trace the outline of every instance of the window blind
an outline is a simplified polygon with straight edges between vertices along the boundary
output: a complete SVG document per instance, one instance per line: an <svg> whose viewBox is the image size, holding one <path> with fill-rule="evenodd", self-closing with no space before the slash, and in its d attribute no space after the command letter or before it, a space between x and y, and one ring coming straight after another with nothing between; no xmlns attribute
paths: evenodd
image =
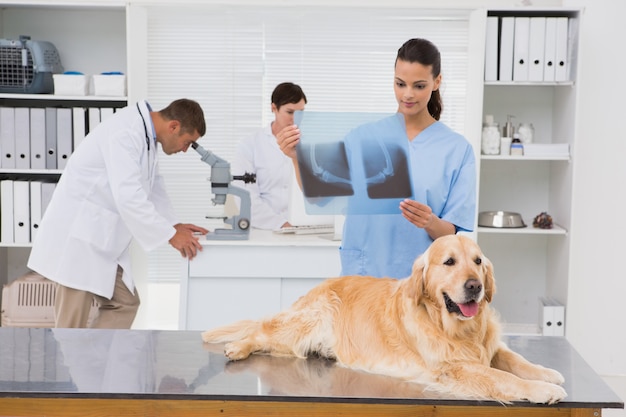
<svg viewBox="0 0 626 417"><path fill-rule="evenodd" d="M465 101L468 71L469 12L461 10L437 10L389 8L311 7L263 7L211 5L194 5L186 7L152 6L147 9L148 22L147 67L148 100L155 110L162 108L174 99L185 97L196 100L204 107L207 123L207 133L198 143L227 160L232 160L239 141L272 121L270 95L279 82L293 81L302 87L308 99L307 110L392 113L397 109L393 89L393 67L397 50L408 38L423 37L435 42L442 55L442 93L444 108L441 120L453 129L463 134L465 127ZM221 217L224 208L212 205L209 181L210 167L199 160L197 153L192 151L171 156L159 155L160 172L164 176L169 194L181 222L208 225L205 215ZM148 254L148 281L177 281L180 273L180 255L169 246Z"/></svg>

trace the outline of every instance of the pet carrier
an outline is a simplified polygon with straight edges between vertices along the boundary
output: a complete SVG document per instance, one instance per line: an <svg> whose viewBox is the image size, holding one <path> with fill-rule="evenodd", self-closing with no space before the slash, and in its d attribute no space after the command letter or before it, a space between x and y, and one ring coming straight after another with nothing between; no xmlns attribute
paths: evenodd
<svg viewBox="0 0 626 417"><path fill-rule="evenodd" d="M34 272L30 272L18 278L9 284L3 287L2 294L1 327L54 327L54 307L56 291L55 283ZM97 315L99 306L95 299L92 303L88 323L88 327Z"/></svg>
<svg viewBox="0 0 626 417"><path fill-rule="evenodd" d="M62 73L63 69L57 49L52 43L44 41L32 41L29 36L20 36L19 40L0 39L0 93L25 93L29 94L50 93L54 92L53 73Z"/></svg>

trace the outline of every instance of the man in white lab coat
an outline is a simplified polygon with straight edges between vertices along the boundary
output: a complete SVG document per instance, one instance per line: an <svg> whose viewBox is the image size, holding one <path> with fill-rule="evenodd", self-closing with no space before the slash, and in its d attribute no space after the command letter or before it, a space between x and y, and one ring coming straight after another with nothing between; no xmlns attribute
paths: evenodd
<svg viewBox="0 0 626 417"><path fill-rule="evenodd" d="M185 257L193 258L202 248L195 233L209 233L205 228L190 224L181 224L177 220L165 191L162 177L158 174L157 143L161 144L162 149L167 155L186 150L206 132L204 114L197 102L180 98L159 111L153 111L147 102L142 101L120 110L89 133L69 159L51 200L45 212L31 251L27 267L56 282L55 327L86 327L94 296L100 305L98 317L92 322L91 327L102 328L130 328L135 317L140 301L132 276L129 246L133 237L147 252L168 242Z"/></svg>

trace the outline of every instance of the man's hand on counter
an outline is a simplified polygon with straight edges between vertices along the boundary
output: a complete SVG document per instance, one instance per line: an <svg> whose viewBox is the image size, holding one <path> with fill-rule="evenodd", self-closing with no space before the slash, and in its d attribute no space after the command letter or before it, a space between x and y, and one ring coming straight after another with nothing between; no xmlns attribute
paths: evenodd
<svg viewBox="0 0 626 417"><path fill-rule="evenodd" d="M170 245L171 245L180 252L182 256L191 260L196 256L198 250L202 250L202 246L199 242L199 236L209 233L209 231L202 227L191 224L184 224L180 223L175 225L176 233L169 241Z"/></svg>

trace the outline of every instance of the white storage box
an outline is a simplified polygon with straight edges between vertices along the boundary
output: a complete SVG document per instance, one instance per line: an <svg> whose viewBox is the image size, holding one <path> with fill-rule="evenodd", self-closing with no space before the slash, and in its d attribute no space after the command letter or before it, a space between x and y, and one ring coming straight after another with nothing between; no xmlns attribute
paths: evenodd
<svg viewBox="0 0 626 417"><path fill-rule="evenodd" d="M89 77L81 74L53 74L54 88L54 94L57 95L84 96L88 94L89 90Z"/></svg>
<svg viewBox="0 0 626 417"><path fill-rule="evenodd" d="M122 74L99 74L97 75L93 75L94 87L94 94L97 96L126 96L126 76Z"/></svg>

